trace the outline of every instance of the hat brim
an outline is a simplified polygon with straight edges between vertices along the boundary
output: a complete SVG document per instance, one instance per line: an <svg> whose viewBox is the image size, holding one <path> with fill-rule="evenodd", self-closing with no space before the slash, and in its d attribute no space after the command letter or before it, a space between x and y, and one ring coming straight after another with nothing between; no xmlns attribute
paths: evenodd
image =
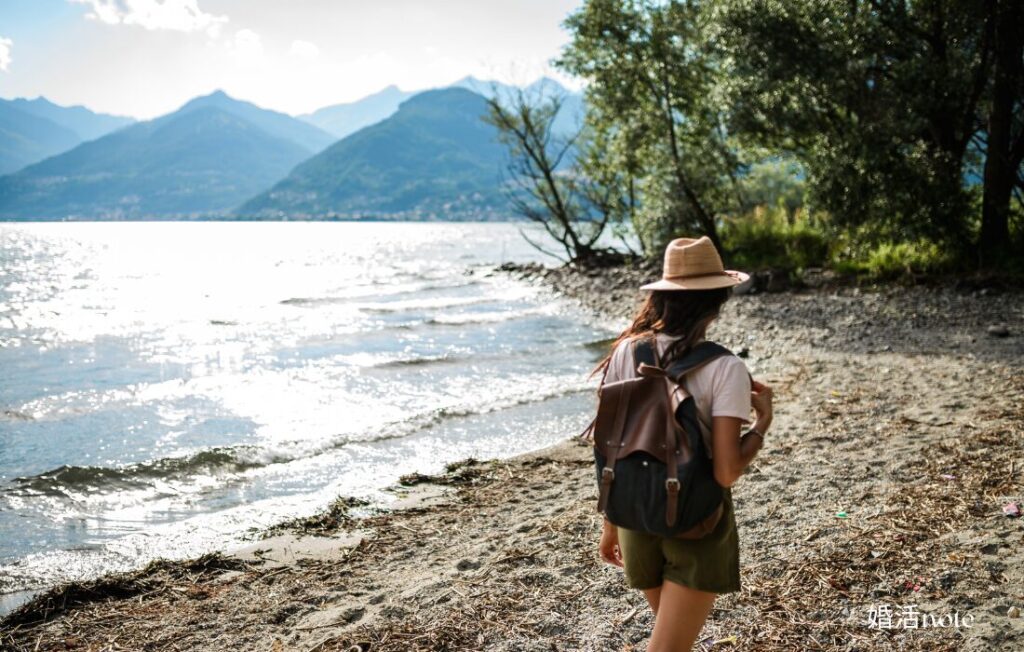
<svg viewBox="0 0 1024 652"><path fill-rule="evenodd" d="M725 270L724 274L716 274L674 279L663 279L640 286L640 290L692 290L713 289L736 286L749 279L749 274L733 270Z"/></svg>

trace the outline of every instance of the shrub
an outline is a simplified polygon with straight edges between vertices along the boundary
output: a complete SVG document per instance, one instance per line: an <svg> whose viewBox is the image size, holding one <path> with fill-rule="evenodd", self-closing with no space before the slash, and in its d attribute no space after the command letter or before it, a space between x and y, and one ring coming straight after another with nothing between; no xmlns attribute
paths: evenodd
<svg viewBox="0 0 1024 652"><path fill-rule="evenodd" d="M757 207L749 214L726 219L722 227L722 241L730 264L750 271L769 268L793 272L807 268L824 266L829 260L829 242L824 230L820 226L813 224L806 211L797 209L791 219L785 207L773 208Z"/></svg>
<svg viewBox="0 0 1024 652"><path fill-rule="evenodd" d="M886 242L855 248L852 252L848 249L833 256L832 267L841 273L852 274L876 280L892 280L903 277L925 274L939 274L952 271L962 266L955 253L931 241L923 239L909 242Z"/></svg>

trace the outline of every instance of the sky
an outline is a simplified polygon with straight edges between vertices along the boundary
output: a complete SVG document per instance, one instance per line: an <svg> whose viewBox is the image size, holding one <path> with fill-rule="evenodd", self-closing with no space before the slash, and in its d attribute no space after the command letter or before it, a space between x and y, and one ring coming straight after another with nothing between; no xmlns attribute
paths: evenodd
<svg viewBox="0 0 1024 652"><path fill-rule="evenodd" d="M569 39L561 23L583 0L0 0L0 98L44 96L61 105L81 104L95 111L148 119L176 109L190 98L220 89L237 98L295 115L338 103L354 101L392 84L408 91L447 85L468 75L522 85L546 74L576 89L580 85L549 65Z"/></svg>

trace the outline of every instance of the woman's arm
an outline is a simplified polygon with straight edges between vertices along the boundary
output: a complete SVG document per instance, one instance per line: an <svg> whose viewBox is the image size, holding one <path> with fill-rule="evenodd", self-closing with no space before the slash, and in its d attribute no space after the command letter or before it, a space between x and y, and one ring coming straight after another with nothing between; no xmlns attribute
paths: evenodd
<svg viewBox="0 0 1024 652"><path fill-rule="evenodd" d="M713 448L713 469L715 478L719 485L730 488L741 475L747 464L752 460L760 446L760 441L757 436L740 438L740 432L742 421L739 417L721 416L716 416L712 418Z"/></svg>
<svg viewBox="0 0 1024 652"><path fill-rule="evenodd" d="M742 421L739 417L721 416L713 416L712 421L713 447L713 463L715 479L722 487L731 487L754 458L763 445L763 437L752 433L739 437ZM752 386L752 405L757 414L754 430L763 435L770 426L772 419L772 389L756 381Z"/></svg>

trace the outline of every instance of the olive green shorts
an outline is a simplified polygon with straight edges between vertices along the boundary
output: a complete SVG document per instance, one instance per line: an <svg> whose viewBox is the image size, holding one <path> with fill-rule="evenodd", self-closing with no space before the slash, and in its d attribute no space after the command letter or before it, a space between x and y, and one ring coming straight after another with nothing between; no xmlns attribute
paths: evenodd
<svg viewBox="0 0 1024 652"><path fill-rule="evenodd" d="M715 530L700 540L691 540L668 538L618 527L618 539L624 566L626 582L629 587L643 590L657 587L667 580L698 590L717 594L740 591L738 539L730 489L724 491L724 512Z"/></svg>

